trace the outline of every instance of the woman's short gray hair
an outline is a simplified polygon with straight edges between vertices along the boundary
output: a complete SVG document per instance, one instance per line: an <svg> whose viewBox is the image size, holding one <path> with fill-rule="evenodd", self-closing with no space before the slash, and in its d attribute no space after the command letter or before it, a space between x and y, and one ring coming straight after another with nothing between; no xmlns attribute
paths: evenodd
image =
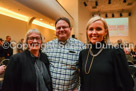
<svg viewBox="0 0 136 91"><path fill-rule="evenodd" d="M111 42L109 40L109 32L108 25L105 20L105 19L97 15L97 16L92 17L88 22L87 25L86 30L86 34L87 36L88 28L89 26L96 21L100 20L101 21L102 21L104 25L104 29L106 30L107 34L104 39L105 44L106 43L107 43ZM89 42L88 35L87 37L87 42Z"/></svg>
<svg viewBox="0 0 136 91"><path fill-rule="evenodd" d="M41 39L41 43L44 43L44 38L39 30L35 29L29 29L26 34L24 40L24 44L27 45L28 43L27 44L28 38L28 36L32 33L36 33L40 35ZM23 49L26 50L29 48L24 46Z"/></svg>

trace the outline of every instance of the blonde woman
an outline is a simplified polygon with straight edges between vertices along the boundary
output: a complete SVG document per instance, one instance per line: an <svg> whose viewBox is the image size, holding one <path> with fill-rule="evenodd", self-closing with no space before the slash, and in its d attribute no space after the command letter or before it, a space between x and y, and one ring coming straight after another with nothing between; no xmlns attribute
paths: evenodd
<svg viewBox="0 0 136 91"><path fill-rule="evenodd" d="M88 23L87 25L86 32L89 45L90 43L90 48L82 50L80 53L79 59L80 69L81 86L80 89L82 91L132 91L133 89L133 84L134 86L133 80L129 72L126 58L124 54L120 49L116 49L112 46L108 45L109 41L109 33L107 24L103 18L99 16L94 16L96 17L91 18Z"/></svg>
<svg viewBox="0 0 136 91"><path fill-rule="evenodd" d="M36 29L30 29L26 34L26 36L24 41L25 47L25 51L22 52L12 56L10 60L10 62L7 67L4 78L4 82L3 84L2 91L52 91L51 81L49 71L49 63L46 54L44 54L40 51L42 43L44 42L41 33Z"/></svg>

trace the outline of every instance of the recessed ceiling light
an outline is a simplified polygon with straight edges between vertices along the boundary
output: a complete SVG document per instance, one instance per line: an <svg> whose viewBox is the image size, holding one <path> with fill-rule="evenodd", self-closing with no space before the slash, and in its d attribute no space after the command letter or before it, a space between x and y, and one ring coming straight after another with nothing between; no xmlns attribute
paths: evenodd
<svg viewBox="0 0 136 91"><path fill-rule="evenodd" d="M126 3L126 0L123 0L124 3Z"/></svg>
<svg viewBox="0 0 136 91"><path fill-rule="evenodd" d="M14 18L20 20L27 22L28 22L30 17L17 13L2 7L0 7L0 14ZM34 24L50 29L53 30L55 30L55 27L45 23L41 22L37 20L35 20L31 23Z"/></svg>
<svg viewBox="0 0 136 91"><path fill-rule="evenodd" d="M96 0L95 5L98 6L98 2Z"/></svg>
<svg viewBox="0 0 136 91"><path fill-rule="evenodd" d="M114 17L114 13L112 13L112 17Z"/></svg>
<svg viewBox="0 0 136 91"><path fill-rule="evenodd" d="M111 4L111 0L109 0L108 3L109 4Z"/></svg>
<svg viewBox="0 0 136 91"><path fill-rule="evenodd" d="M128 16L131 16L131 12L130 13L129 11Z"/></svg>
<svg viewBox="0 0 136 91"><path fill-rule="evenodd" d="M105 16L107 19L108 16L106 12Z"/></svg>
<svg viewBox="0 0 136 91"><path fill-rule="evenodd" d="M86 1L85 3L84 1L83 3L86 8L87 4Z"/></svg>
<svg viewBox="0 0 136 91"><path fill-rule="evenodd" d="M122 13L120 13L120 17L122 17Z"/></svg>
<svg viewBox="0 0 136 91"><path fill-rule="evenodd" d="M40 18L41 21L44 19Z"/></svg>

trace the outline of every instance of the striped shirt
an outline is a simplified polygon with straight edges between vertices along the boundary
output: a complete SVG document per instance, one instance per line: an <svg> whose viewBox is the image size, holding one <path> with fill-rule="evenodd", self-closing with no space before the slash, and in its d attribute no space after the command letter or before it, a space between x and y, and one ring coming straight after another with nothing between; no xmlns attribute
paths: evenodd
<svg viewBox="0 0 136 91"><path fill-rule="evenodd" d="M53 86L53 90L56 91L71 91L78 86L79 80L79 75L77 70L78 68L78 64L79 52L86 47L85 46L81 41L80 41L73 38L69 38L66 42L66 44L61 44L58 40L58 39L53 40L45 44L45 49L44 47L43 52L47 54L48 56L48 58L50 62L50 69L51 75Z"/></svg>

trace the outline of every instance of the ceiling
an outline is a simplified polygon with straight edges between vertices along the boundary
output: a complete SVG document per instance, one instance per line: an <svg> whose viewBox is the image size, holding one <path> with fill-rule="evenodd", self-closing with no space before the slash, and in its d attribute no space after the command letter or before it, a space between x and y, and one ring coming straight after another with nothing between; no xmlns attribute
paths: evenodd
<svg viewBox="0 0 136 91"><path fill-rule="evenodd" d="M128 12L126 13L131 12L132 8L135 7L136 7L136 0L84 0L84 6L86 6L91 13L95 14L110 13L126 12Z"/></svg>
<svg viewBox="0 0 136 91"><path fill-rule="evenodd" d="M42 22L52 25L54 25L55 20L59 17L60 17L64 16L70 18L68 19L73 20L73 17L59 4L58 0L0 0L0 7L3 7L10 10L23 15L30 17L36 17L37 21L38 20L42 19ZM125 12L131 12L132 8L135 7L136 7L136 0L125 0L127 2L123 2L124 0L82 0L84 5L88 9L90 13L99 14L105 13L110 12L108 13ZM109 5L109 1L111 1L110 3Z"/></svg>
<svg viewBox="0 0 136 91"><path fill-rule="evenodd" d="M0 7L2 7L17 13L30 17L35 17L37 21L38 20L43 20L41 21L45 23L53 26L56 19L59 17L65 16L71 19L73 18L65 11L65 9L56 1L58 0L0 0Z"/></svg>
<svg viewBox="0 0 136 91"><path fill-rule="evenodd" d="M72 17L68 15L68 14L62 6L61 8L61 6L57 0L16 0L19 2L24 5L25 5L30 8L42 14L48 16L46 17L50 17L50 18L55 20L61 16L65 16L70 18Z"/></svg>

